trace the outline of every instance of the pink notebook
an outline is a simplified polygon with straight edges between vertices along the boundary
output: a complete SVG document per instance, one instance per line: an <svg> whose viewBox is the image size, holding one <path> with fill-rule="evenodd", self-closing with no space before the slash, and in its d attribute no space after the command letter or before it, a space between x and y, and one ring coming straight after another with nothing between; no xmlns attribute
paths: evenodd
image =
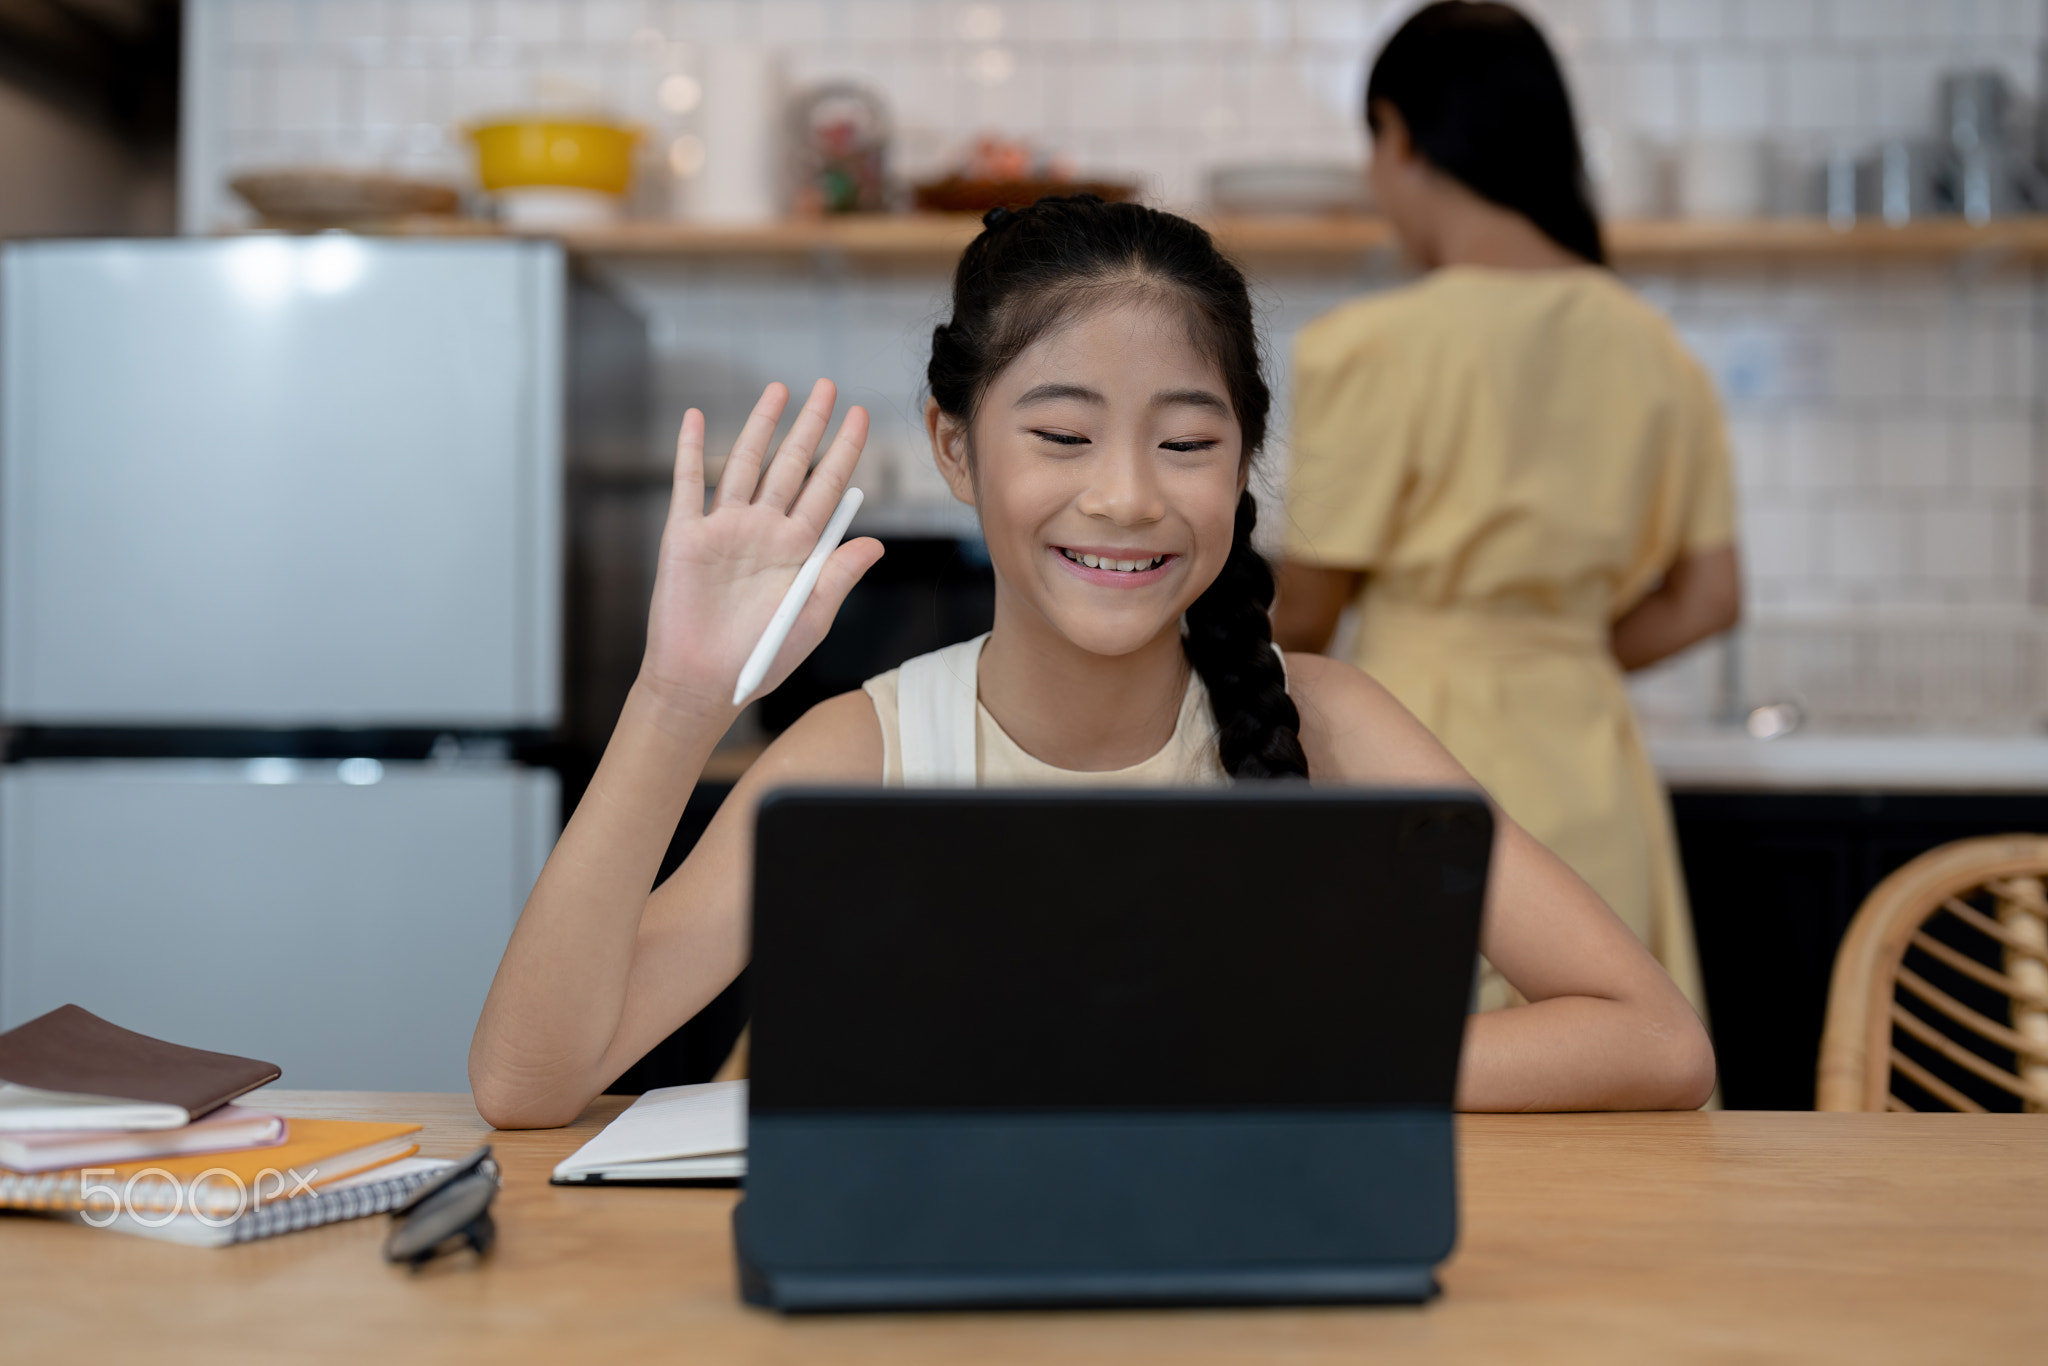
<svg viewBox="0 0 2048 1366"><path fill-rule="evenodd" d="M62 1131L0 1132L0 1166L16 1172L29 1173L183 1155L193 1155L276 1146L286 1141L286 1120L274 1114L230 1104L180 1128L137 1131Z"/></svg>

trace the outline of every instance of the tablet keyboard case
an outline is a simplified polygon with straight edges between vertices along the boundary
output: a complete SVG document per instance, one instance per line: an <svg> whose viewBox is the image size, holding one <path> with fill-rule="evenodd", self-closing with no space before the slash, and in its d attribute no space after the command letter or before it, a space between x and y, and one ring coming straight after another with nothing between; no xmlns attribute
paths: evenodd
<svg viewBox="0 0 2048 1366"><path fill-rule="evenodd" d="M1016 1306L1424 1301L1457 1237L1453 1094L1492 828L1484 803L1464 794L1328 794L1298 787L1288 794L781 794L763 806L757 843L754 1043L747 1196L734 1215L742 1297L784 1311ZM1075 886L1152 890L1138 905L1073 895ZM973 870L1014 869L998 886Z"/></svg>

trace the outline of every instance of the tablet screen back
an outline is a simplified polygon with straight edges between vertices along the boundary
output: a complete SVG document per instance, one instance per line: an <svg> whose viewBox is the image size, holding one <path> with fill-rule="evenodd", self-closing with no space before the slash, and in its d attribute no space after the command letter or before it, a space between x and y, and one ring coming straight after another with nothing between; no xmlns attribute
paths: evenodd
<svg viewBox="0 0 2048 1366"><path fill-rule="evenodd" d="M801 790L772 794L760 808L755 869L753 1104L756 1112L1450 1107L1471 983L1493 821L1483 801L1467 792L1318 789L1279 785L1214 792Z"/></svg>

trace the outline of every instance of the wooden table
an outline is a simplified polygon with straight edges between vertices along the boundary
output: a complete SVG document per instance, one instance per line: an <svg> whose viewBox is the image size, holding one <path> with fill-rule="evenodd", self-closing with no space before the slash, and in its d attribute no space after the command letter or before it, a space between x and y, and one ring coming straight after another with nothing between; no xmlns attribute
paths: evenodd
<svg viewBox="0 0 2048 1366"><path fill-rule="evenodd" d="M19 1217L0 1222L0 1360L294 1361L560 1363L645 1360L760 1363L1429 1362L2039 1361L2048 1355L2048 1116L1827 1115L1760 1113L1467 1117L1462 1127L1465 1234L1436 1304L1420 1308L963 1314L782 1319L737 1303L729 1244L730 1190L550 1188L547 1171L625 1103L606 1097L567 1130L492 1134L463 1095L268 1092L262 1100L288 1114L421 1120L424 1154L456 1157L488 1136L505 1167L498 1250L481 1266L465 1254L413 1275L378 1259L388 1220L367 1219L224 1250L194 1249Z"/></svg>

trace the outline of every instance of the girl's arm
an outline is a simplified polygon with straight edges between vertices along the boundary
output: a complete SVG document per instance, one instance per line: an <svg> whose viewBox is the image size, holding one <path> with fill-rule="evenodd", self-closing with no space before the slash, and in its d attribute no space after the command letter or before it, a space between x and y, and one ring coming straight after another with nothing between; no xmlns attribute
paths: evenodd
<svg viewBox="0 0 2048 1366"><path fill-rule="evenodd" d="M1696 1014L1662 968L1589 886L1540 843L1496 809L1497 830L1480 949L1530 1004L1474 1016L1468 1023L1457 1100L1460 1109L1489 1111L1690 1109L1703 1104L1713 1090L1715 1071L1711 1044ZM1314 656L1289 654L1287 664L1315 779L1335 782L1476 787L1469 775L1416 719L1377 683L1350 665Z"/></svg>
<svg viewBox="0 0 2048 1366"><path fill-rule="evenodd" d="M1733 545L1684 556L1672 565L1661 584L1611 626L1610 649L1623 669L1631 671L1652 665L1736 624L1742 608L1739 566Z"/></svg>
<svg viewBox="0 0 2048 1366"><path fill-rule="evenodd" d="M845 698L792 729L733 794L684 868L651 897L649 888L707 756L738 714L731 697L743 664L844 491L866 435L866 414L854 407L814 472L805 477L836 400L832 384L820 380L772 461L765 457L788 391L771 384L732 449L710 511L704 509L703 416L691 409L679 435L671 509L662 539L642 667L592 782L549 859L511 937L474 1035L468 1069L479 1114L500 1128L566 1124L613 1078L722 989L745 961L745 834L761 786L791 777L875 776L880 768L878 727L867 717L873 750ZM875 540L856 540L835 551L763 687L774 687L822 638L845 595L881 552Z"/></svg>

